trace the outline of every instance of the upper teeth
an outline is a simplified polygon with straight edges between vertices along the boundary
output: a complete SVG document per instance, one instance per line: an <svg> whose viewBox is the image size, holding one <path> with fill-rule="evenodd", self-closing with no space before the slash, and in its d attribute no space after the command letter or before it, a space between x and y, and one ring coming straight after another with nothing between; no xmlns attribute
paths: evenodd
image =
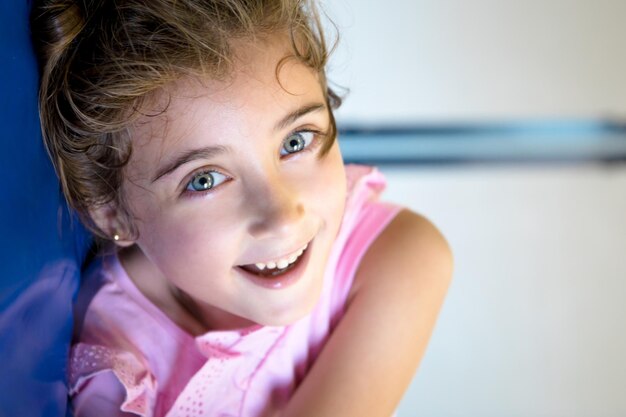
<svg viewBox="0 0 626 417"><path fill-rule="evenodd" d="M287 257L265 263L256 263L255 265L258 269L263 270L266 268L269 269L273 269L277 268L282 269L286 268L289 265L293 263L301 256L308 246L308 244L304 246L304 247L288 256Z"/></svg>

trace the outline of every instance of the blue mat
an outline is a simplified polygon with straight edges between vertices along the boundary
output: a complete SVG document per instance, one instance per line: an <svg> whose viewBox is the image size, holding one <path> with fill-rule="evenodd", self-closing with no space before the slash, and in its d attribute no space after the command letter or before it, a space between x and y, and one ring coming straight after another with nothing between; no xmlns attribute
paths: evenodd
<svg viewBox="0 0 626 417"><path fill-rule="evenodd" d="M1 127L0 174L3 186L0 200L0 351L0 416L68 416L66 372L68 352L72 329L71 306L78 286L80 265L88 243L88 236L70 215L59 193L59 185L42 143L37 110L37 66L30 42L28 20L29 6L27 1L2 1L0 5L0 111Z"/></svg>

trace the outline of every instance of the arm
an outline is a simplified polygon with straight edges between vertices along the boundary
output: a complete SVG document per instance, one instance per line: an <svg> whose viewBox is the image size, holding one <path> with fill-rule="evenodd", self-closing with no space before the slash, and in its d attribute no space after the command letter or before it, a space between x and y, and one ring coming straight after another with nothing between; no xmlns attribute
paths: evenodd
<svg viewBox="0 0 626 417"><path fill-rule="evenodd" d="M103 372L92 377L80 391L72 398L73 414L76 417L99 417L103 416L118 417L137 417L137 414L127 413L120 410L120 406L124 402L126 395L124 388L115 375L111 372Z"/></svg>
<svg viewBox="0 0 626 417"><path fill-rule="evenodd" d="M396 217L371 246L359 266L345 315L330 338L310 372L296 392L286 408L283 417L388 417L393 413L412 378L423 356L450 282L452 273L452 255L444 238L428 220L405 209Z"/></svg>

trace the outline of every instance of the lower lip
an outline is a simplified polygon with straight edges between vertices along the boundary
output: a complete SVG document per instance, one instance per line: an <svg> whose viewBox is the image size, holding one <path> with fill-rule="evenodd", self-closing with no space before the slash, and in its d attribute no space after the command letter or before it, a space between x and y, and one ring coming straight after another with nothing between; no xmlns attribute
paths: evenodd
<svg viewBox="0 0 626 417"><path fill-rule="evenodd" d="M275 289L281 289L289 287L299 281L303 276L306 270L312 249L313 241L311 241L304 253L297 262L297 265L288 271L276 277L261 277L255 274L249 272L241 268L237 267L240 273L255 284L264 288Z"/></svg>

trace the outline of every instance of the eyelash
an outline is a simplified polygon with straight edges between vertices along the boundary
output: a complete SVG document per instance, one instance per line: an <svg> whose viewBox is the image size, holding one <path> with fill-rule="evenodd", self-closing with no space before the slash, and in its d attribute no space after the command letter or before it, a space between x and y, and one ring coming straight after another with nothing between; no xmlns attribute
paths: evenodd
<svg viewBox="0 0 626 417"><path fill-rule="evenodd" d="M185 187L182 193L182 196L188 198L200 198L220 187L224 183L229 182L231 178L219 170L203 168L191 174L184 183ZM281 158L289 159L291 157L305 153L316 151L321 146L326 135L326 133L317 130L309 129L301 129L290 132L281 143L281 148L285 140L291 136L299 133L303 134L308 133L313 133L313 138L308 146L297 152L291 153L292 154L281 155ZM211 173L214 172L219 173L227 178L220 184L203 191L192 191L186 189L195 178L202 174Z"/></svg>

